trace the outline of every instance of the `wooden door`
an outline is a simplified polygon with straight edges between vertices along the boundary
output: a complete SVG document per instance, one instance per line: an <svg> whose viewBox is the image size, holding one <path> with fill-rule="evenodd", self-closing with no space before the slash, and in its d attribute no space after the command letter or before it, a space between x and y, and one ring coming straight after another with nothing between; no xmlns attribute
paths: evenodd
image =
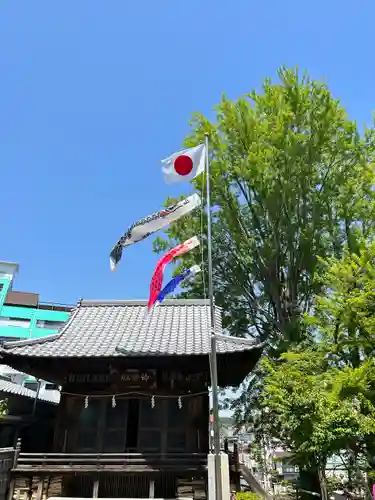
<svg viewBox="0 0 375 500"><path fill-rule="evenodd" d="M88 453L101 451L101 437L100 428L103 421L104 400L92 398L94 399L89 400L86 408L82 399L76 400L76 404L81 406L77 408L78 412L78 418L76 423L77 427L76 432L76 440L70 439L69 447L72 452Z"/></svg>
<svg viewBox="0 0 375 500"><path fill-rule="evenodd" d="M165 413L164 406L164 401L160 399L156 399L154 408L152 405L150 399L140 399L139 425L138 444L138 448L140 451L161 452L162 448L163 418Z"/></svg>
<svg viewBox="0 0 375 500"><path fill-rule="evenodd" d="M185 401L180 408L177 401L179 400L173 398L166 401L167 405L166 434L167 437L166 442L166 452L182 452L187 451L187 435L190 422L189 421L189 416L188 405Z"/></svg>
<svg viewBox="0 0 375 500"><path fill-rule="evenodd" d="M111 399L106 401L105 416L105 422L103 440L103 452L108 453L121 453L126 451L127 422L128 420L128 400L124 399L116 399L116 404L113 408Z"/></svg>

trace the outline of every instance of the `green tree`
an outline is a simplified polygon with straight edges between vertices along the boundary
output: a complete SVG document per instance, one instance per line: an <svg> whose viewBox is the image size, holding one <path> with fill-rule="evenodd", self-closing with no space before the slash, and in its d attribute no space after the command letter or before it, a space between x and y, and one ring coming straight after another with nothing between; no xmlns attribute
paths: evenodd
<svg viewBox="0 0 375 500"><path fill-rule="evenodd" d="M322 274L322 295L318 297L313 312L305 318L312 342L282 355L278 360L264 359L262 365L264 373L260 402L264 412L261 431L271 438L278 439L285 447L293 452L295 459L303 469L315 464L323 475L327 459L340 453L349 473L351 486L360 487L366 491L363 472L370 472L370 484L373 479L373 458L375 453L375 371L373 354L375 345L375 321L374 317L375 295L375 242L358 240L355 254L346 249L341 259L329 259Z"/></svg>
<svg viewBox="0 0 375 500"><path fill-rule="evenodd" d="M2 416L7 415L8 411L8 402L5 398L5 400L0 400L0 416Z"/></svg>
<svg viewBox="0 0 375 500"><path fill-rule="evenodd" d="M196 114L191 124L192 132L185 142L188 147L202 142L205 133L209 134L212 195L214 209L213 232L214 283L216 303L223 307L225 326L235 336L252 336L268 340L283 351L291 343L299 342L305 337L300 315L310 310L313 298L320 287L314 278L319 264L317 257L340 256L344 244L349 238L354 246L358 231L366 236L373 228L373 194L369 180L374 175L371 163L374 146L372 130L367 130L361 138L354 122L348 119L344 110L322 83L311 80L305 75L300 79L297 71L281 68L277 84L266 80L260 93L254 91L234 102L224 97L216 109L216 120L212 122L200 114ZM155 250L159 252L195 234L206 233L206 222L197 211L195 217L181 219L166 232L167 237L156 239ZM203 296L202 280L198 280L188 286L189 296ZM198 257L193 253L183 257L181 265L196 263ZM197 190L202 191L204 180L202 175L195 183Z"/></svg>
<svg viewBox="0 0 375 500"><path fill-rule="evenodd" d="M293 70L282 68L278 71L279 80L275 83L265 79L261 92L253 91L233 102L224 96L216 109L216 117L212 122L200 114L194 115L189 136L185 142L186 147L202 143L205 134L209 135L213 215L213 274L216 303L222 307L224 326L231 335L252 337L268 341L268 353L271 361L295 346L310 342L311 326L306 327L304 316L313 310L316 295L324 291L324 283L317 278L327 259L341 258L346 244L351 252L358 252L360 241L373 235L375 216L373 181L374 133L371 128L359 133L356 123L348 118L344 109L325 85ZM206 219L197 211L194 216L181 219L167 230L165 237L155 240L155 251L160 252L196 234L202 234L203 254L206 255ZM232 403L237 422L260 426L259 400L263 387L262 378L255 373L244 387L241 396ZM184 295L202 297L208 273L205 268L201 278L187 284ZM179 261L179 269L197 262L197 254L192 252ZM195 189L203 192L204 180L203 175L194 181Z"/></svg>
<svg viewBox="0 0 375 500"><path fill-rule="evenodd" d="M375 416L374 412L375 402L375 372L374 368L375 324L374 314L375 300L375 242L372 238L357 241L356 253L345 250L343 257L340 261L329 259L326 263L326 271L323 277L325 285L325 293L318 301L315 315L309 319L310 329L318 332L321 339L325 341L329 352L330 364L339 370L341 377L346 377L345 390L342 395L353 398L356 402L357 412L372 420ZM374 464L375 448L374 442L375 437L373 432L358 435L358 439L347 443L350 462L354 465L359 455L369 472L370 484L375 480Z"/></svg>
<svg viewBox="0 0 375 500"><path fill-rule="evenodd" d="M333 359L337 359L337 363L340 368L346 366L359 367L367 360L372 359L375 345L374 337L375 327L375 240L369 239L356 240L356 252L350 252L349 248L345 250L341 260L331 258L324 261L324 271L321 282L323 286L322 295L318 297L317 306L313 315L308 316L308 325L313 335L317 329L324 340L329 342L332 352Z"/></svg>
<svg viewBox="0 0 375 500"><path fill-rule="evenodd" d="M374 369L369 363L357 368L348 367L341 369L330 366L330 361L323 349L306 349L305 351L284 353L278 361L264 360L264 368L267 374L264 380L262 398L262 405L268 411L263 413L263 431L293 453L293 458L302 471L316 469L316 476L325 479L324 471L328 458L338 454L344 454L346 458L355 456L359 460L363 455L366 438L374 439L375 425L375 408L367 396L369 383L374 380ZM361 406L365 400L366 411L361 411Z"/></svg>

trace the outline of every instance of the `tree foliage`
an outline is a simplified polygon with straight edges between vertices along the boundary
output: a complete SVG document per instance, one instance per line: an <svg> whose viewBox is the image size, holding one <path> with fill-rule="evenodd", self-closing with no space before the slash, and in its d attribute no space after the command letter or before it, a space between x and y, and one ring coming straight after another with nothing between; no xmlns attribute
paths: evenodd
<svg viewBox="0 0 375 500"><path fill-rule="evenodd" d="M267 411L262 430L272 439L276 439L293 452L299 463L308 464L315 461L324 469L328 458L341 453L344 464L353 469L357 480L352 482L364 488L363 477L357 471L370 471L373 467L375 431L375 370L373 353L375 345L375 324L373 316L375 301L375 242L363 240L358 246L357 254L345 250L341 259L331 259L327 261L321 278L323 286L312 313L305 318L311 340L309 346L304 345L286 353L276 360L265 359L262 363L264 374L260 406Z"/></svg>
<svg viewBox="0 0 375 500"><path fill-rule="evenodd" d="M236 421L271 440L276 439L291 451L300 465L323 469L329 455L343 452L348 463L370 468L374 449L375 374L373 365L375 276L374 130L370 128L359 131L356 123L349 119L340 102L332 96L327 86L294 69L280 68L277 83L266 78L260 92L253 91L233 102L223 95L213 122L200 114L194 115L186 146L198 145L208 133L213 207L213 253L215 301L223 310L225 327L231 335L253 337L268 342L267 355L243 387L242 394L231 403ZM183 218L169 228L164 237L156 239L155 250L160 252L192 236L201 234L204 257L206 252L206 218L198 211L191 217ZM202 296L207 279L206 268L202 280L191 281L183 292L185 296ZM200 258L194 251L179 261L179 268L196 263ZM203 193L204 180L203 175L194 181L194 187Z"/></svg>
<svg viewBox="0 0 375 500"><path fill-rule="evenodd" d="M0 416L2 416L7 415L8 411L8 402L5 398L4 400L0 400Z"/></svg>
<svg viewBox="0 0 375 500"><path fill-rule="evenodd" d="M280 81L276 83L266 80L260 93L254 91L234 102L224 96L216 109L216 119L213 123L200 114L196 114L191 125L192 132L185 142L187 147L201 143L205 134L209 134L212 194L214 209L213 235L215 296L217 304L223 307L225 325L232 335L253 336L278 344L302 341L304 331L300 319L311 307L319 285L314 279L319 263L317 256L324 258L341 254L344 243L358 231L367 235L373 228L373 206L364 201L374 198L367 179L372 176L373 134L370 129L361 137L354 122L348 119L344 110L332 96L326 86L305 76L300 79L297 71L283 68L279 72ZM206 233L205 223L198 212L195 217L181 219L167 231L167 239L157 239L156 250L160 251L195 234ZM202 281L189 286L188 294L203 296ZM184 265L197 260L196 254L189 254L182 261ZM202 175L194 184L201 192L204 179Z"/></svg>

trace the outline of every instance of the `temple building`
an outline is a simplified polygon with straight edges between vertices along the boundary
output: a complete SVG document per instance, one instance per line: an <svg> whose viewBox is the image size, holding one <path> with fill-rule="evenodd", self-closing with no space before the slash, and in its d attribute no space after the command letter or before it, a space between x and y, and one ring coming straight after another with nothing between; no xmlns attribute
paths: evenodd
<svg viewBox="0 0 375 500"><path fill-rule="evenodd" d="M207 480L207 456L209 451L210 313L208 300L167 300L148 314L146 301L81 301L72 312L69 320L59 332L48 336L5 343L1 351L3 362L15 369L62 387L61 398L56 414L44 428L53 436L43 450L24 449L22 441L16 455L12 474L11 493L21 483L36 491L37 500L44 496L84 497L175 498L184 496L197 498L206 496ZM217 342L218 378L220 387L238 386L253 369L261 354L261 347L222 336L220 308L216 308L215 332L221 334Z"/></svg>

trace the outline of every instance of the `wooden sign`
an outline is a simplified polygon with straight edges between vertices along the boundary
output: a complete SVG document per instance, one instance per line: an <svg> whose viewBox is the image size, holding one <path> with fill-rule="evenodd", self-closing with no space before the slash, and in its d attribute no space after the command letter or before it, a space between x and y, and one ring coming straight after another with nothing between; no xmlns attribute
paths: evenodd
<svg viewBox="0 0 375 500"><path fill-rule="evenodd" d="M110 382L110 374L82 373L70 373L65 379L65 383L85 384L106 383Z"/></svg>
<svg viewBox="0 0 375 500"><path fill-rule="evenodd" d="M193 388L191 387L197 386L204 385L206 381L206 374L203 372L183 373L179 371L172 371L168 372L166 371L162 373L162 379L164 383L168 383L171 389L181 386L182 387Z"/></svg>
<svg viewBox="0 0 375 500"><path fill-rule="evenodd" d="M122 387L131 389L152 388L156 388L156 370L145 370L127 369L129 370L122 371L112 370L106 373L69 373L65 378L65 384L94 385L111 384L116 383Z"/></svg>
<svg viewBox="0 0 375 500"><path fill-rule="evenodd" d="M156 387L156 371L152 370L142 371L133 369L133 370L130 369L120 374L120 381L130 388L139 388L143 387L154 388Z"/></svg>

